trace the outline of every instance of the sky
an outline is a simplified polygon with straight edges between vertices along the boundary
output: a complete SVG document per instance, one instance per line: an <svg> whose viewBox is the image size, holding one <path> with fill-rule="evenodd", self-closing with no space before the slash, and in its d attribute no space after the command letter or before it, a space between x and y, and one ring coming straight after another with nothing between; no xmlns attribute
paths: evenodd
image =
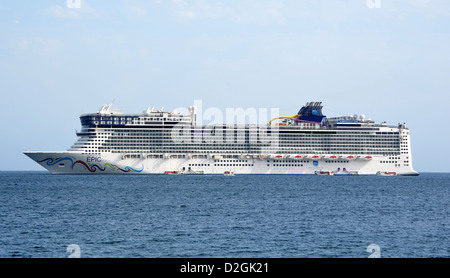
<svg viewBox="0 0 450 278"><path fill-rule="evenodd" d="M0 116L2 120L0 171L17 170L44 170L25 155L22 151L66 151L77 139L75 131L80 129L79 114L98 111L101 105L114 101L114 107L129 113L140 113L150 107L164 107L166 111L189 106L200 99L204 109L211 107L224 111L228 108L278 108L281 115L293 115L308 101L322 101L324 114L329 117L362 114L378 123L384 121L393 125L405 122L411 131L413 166L418 172L450 172L449 124L450 82L450 1L446 0L218 0L126 0L68 0L12 1L0 0Z"/></svg>

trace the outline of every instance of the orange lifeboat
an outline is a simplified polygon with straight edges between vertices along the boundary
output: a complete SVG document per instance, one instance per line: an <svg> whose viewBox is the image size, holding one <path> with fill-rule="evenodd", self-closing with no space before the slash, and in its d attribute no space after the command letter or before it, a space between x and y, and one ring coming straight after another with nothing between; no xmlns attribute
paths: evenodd
<svg viewBox="0 0 450 278"><path fill-rule="evenodd" d="M331 156L327 156L326 159L331 160L335 160L339 158L340 158L340 156L334 155L329 155Z"/></svg>
<svg viewBox="0 0 450 278"><path fill-rule="evenodd" d="M225 171L224 174L226 176L234 176L234 172L232 171Z"/></svg>
<svg viewBox="0 0 450 278"><path fill-rule="evenodd" d="M318 175L334 175L334 172L332 171L316 171L315 174Z"/></svg>
<svg viewBox="0 0 450 278"><path fill-rule="evenodd" d="M165 171L164 174L169 175L179 175L183 173L179 171L178 171Z"/></svg>
<svg viewBox="0 0 450 278"><path fill-rule="evenodd" d="M379 171L378 173L377 171L377 175L382 176L395 176L398 174L395 172L383 172Z"/></svg>

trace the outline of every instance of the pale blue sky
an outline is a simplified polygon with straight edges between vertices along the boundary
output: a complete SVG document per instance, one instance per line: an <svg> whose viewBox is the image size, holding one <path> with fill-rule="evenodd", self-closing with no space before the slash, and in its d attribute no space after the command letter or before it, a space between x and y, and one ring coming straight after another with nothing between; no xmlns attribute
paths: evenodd
<svg viewBox="0 0 450 278"><path fill-rule="evenodd" d="M79 117L80 113L95 112L103 104L115 100L115 106L131 113L139 113L153 105L170 109L192 105L195 100L202 100L204 108L279 108L281 114L293 115L308 101L322 101L326 116L363 114L377 122L386 121L390 124L405 122L411 128L414 168L420 172L429 171L450 172L449 149L450 55L450 0L380 0L381 8L369 8L366 0L291 1L259 0L178 0L130 1L82 0L80 9L68 9L65 0L22 1L0 0L0 116L2 120L0 170L43 170L40 166L21 153L26 150L66 150L76 141L75 130L80 128Z"/></svg>

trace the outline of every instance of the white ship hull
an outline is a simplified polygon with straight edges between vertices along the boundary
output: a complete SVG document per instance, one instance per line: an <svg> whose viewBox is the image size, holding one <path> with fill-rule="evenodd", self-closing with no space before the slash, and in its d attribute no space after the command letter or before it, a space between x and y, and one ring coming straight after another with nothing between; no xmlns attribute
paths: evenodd
<svg viewBox="0 0 450 278"><path fill-rule="evenodd" d="M413 170L410 140L410 133L405 124L390 126L384 123L378 125L362 116L345 116L329 119L322 114L321 102L311 102L303 106L298 113L292 116L277 117L271 120L268 125L240 125L236 124L196 125L196 107L189 107L189 116L161 110L148 109L141 114L127 114L110 108L112 104L105 105L96 113L80 115L81 131L76 133L79 138L68 151L58 152L24 152L28 156L53 174L218 174L222 175L232 172L236 174L301 174L334 175L378 175L388 176L403 175L419 175ZM282 123L274 123L279 120L287 120Z"/></svg>
<svg viewBox="0 0 450 278"><path fill-rule="evenodd" d="M401 161L408 158L403 155L398 156L395 160L385 156L371 156L370 160L362 156L347 160L342 159L336 160L329 160L325 158L317 159L262 159L241 157L220 159L208 158L199 159L195 158L161 158L147 158L143 155L139 155L139 158L125 158L120 154L101 154L91 155L78 152L64 151L66 152L25 152L25 154L53 174L164 174L168 172L174 172L182 174L218 174L222 175L227 171L231 171L238 175L245 174L315 174L319 171L326 172L331 172L335 175L376 175L381 172L394 172L398 175L419 175L410 165L406 166ZM393 163L382 163L387 161Z"/></svg>

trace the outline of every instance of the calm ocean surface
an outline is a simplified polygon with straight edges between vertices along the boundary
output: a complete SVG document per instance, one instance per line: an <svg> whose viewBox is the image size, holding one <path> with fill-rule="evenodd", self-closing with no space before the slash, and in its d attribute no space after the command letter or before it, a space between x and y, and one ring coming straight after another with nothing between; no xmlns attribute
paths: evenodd
<svg viewBox="0 0 450 278"><path fill-rule="evenodd" d="M71 255L66 251L69 245L76 244L82 258L137 257L160 258L220 257L233 258L283 258L328 257L363 258L372 255L366 248L371 244L378 245L380 257L413 258L450 257L450 223L449 218L450 196L450 174L424 173L417 177L336 176L261 175L247 176L171 176L157 175L135 176L57 176L42 172L0 172L0 257L47 258L63 258Z"/></svg>

